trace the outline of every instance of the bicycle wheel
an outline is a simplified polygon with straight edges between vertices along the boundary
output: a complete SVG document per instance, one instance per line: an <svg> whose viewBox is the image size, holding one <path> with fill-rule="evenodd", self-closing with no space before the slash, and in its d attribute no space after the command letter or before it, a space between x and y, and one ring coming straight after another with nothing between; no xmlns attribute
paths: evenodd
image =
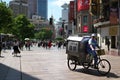
<svg viewBox="0 0 120 80"><path fill-rule="evenodd" d="M84 68L84 69L88 69L91 65L93 61L93 56L89 54L86 58L86 62L83 62L82 64Z"/></svg>
<svg viewBox="0 0 120 80"><path fill-rule="evenodd" d="M100 74L102 75L106 75L110 72L111 68L110 62L109 61L105 59L101 59L98 64L98 69L97 69Z"/></svg>
<svg viewBox="0 0 120 80"><path fill-rule="evenodd" d="M82 62L82 67L83 65L84 69L88 69L90 67L90 63L88 62L84 62L83 64Z"/></svg>
<svg viewBox="0 0 120 80"><path fill-rule="evenodd" d="M68 68L73 71L74 70L76 69L77 63L75 60L68 59L67 65L68 63Z"/></svg>

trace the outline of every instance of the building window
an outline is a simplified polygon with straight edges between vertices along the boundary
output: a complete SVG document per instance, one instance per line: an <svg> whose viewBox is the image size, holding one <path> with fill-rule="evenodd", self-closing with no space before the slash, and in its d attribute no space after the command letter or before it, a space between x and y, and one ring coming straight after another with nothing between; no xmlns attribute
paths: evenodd
<svg viewBox="0 0 120 80"><path fill-rule="evenodd" d="M85 26L88 22L88 16L86 15L84 16L83 17L83 23Z"/></svg>
<svg viewBox="0 0 120 80"><path fill-rule="evenodd" d="M110 3L109 5L110 1L111 0L102 0L102 10L101 15L104 17L104 21L108 21L109 20L110 12Z"/></svg>

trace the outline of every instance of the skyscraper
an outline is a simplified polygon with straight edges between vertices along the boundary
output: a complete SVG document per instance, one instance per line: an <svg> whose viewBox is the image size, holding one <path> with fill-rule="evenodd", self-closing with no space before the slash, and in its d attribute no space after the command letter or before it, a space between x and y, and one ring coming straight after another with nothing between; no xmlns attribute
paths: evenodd
<svg viewBox="0 0 120 80"><path fill-rule="evenodd" d="M48 9L47 6L48 8L48 0L37 0L37 15L38 15L46 19L47 19L48 15L48 11L47 13Z"/></svg>
<svg viewBox="0 0 120 80"><path fill-rule="evenodd" d="M37 15L37 0L28 0L28 17L31 18L32 18L33 15Z"/></svg>
<svg viewBox="0 0 120 80"><path fill-rule="evenodd" d="M26 16L27 18L28 16L28 7L27 0L14 0L10 1L9 5L12 10L14 14L12 15L16 16L20 14L22 14Z"/></svg>
<svg viewBox="0 0 120 80"><path fill-rule="evenodd" d="M62 20L66 21L67 23L68 21L68 4L66 3L61 6L62 8Z"/></svg>

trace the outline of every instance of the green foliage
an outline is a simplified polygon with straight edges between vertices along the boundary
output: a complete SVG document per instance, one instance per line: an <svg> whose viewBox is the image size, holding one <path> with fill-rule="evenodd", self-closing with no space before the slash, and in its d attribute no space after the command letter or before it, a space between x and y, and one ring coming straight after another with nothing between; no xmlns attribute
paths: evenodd
<svg viewBox="0 0 120 80"><path fill-rule="evenodd" d="M65 40L64 39L60 37L59 37L57 38L56 39L56 40L61 41Z"/></svg>
<svg viewBox="0 0 120 80"><path fill-rule="evenodd" d="M7 6L5 2L0 2L0 32L7 33L11 33L11 29L13 24L11 23L13 23L12 10Z"/></svg>
<svg viewBox="0 0 120 80"><path fill-rule="evenodd" d="M27 38L31 38L34 37L34 25L30 23L30 21L25 17L27 16L21 15L20 15L16 17L15 20L15 24L13 28L13 34L17 36L18 38L24 40L27 36Z"/></svg>
<svg viewBox="0 0 120 80"><path fill-rule="evenodd" d="M43 28L39 31L41 32L36 33L35 36L37 39L45 40L46 39L51 39L53 32L52 31L48 29Z"/></svg>

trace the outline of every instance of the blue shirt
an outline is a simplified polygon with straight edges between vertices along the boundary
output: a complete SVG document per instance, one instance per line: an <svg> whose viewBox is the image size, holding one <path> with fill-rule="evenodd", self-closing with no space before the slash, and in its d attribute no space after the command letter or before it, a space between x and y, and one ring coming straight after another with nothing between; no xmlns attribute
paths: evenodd
<svg viewBox="0 0 120 80"><path fill-rule="evenodd" d="M90 53L91 53L92 50L90 46L91 44L94 49L98 46L98 45L97 41L95 39L91 38L90 38L88 42L87 48L87 52Z"/></svg>
<svg viewBox="0 0 120 80"><path fill-rule="evenodd" d="M89 47L91 44L94 49L96 49L94 48L98 46L98 45L97 41L94 39L90 38L90 40L88 42Z"/></svg>

